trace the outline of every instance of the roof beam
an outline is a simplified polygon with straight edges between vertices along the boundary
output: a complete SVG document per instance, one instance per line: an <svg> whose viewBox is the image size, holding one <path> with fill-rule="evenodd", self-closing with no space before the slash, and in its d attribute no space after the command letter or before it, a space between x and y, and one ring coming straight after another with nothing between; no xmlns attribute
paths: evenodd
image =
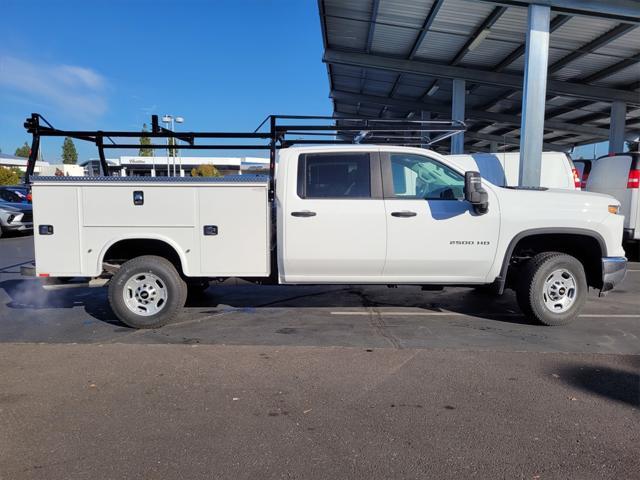
<svg viewBox="0 0 640 480"><path fill-rule="evenodd" d="M375 29L379 6L379 0L373 0L371 19L368 32L366 48L365 51L369 54L371 51Z"/></svg>
<svg viewBox="0 0 640 480"><path fill-rule="evenodd" d="M450 65L457 65L464 57L468 52L477 46L489 32L490 28L494 25L505 12L508 8L504 7L496 7L482 23L472 34L466 43L458 52L454 58L450 63Z"/></svg>
<svg viewBox="0 0 640 480"><path fill-rule="evenodd" d="M444 0L436 0L432 5L426 17L422 27L411 48L408 58L410 61L414 58L432 25L440 9L444 2ZM396 78L389 93L388 97L394 97L399 86L402 77L402 73L399 73Z"/></svg>
<svg viewBox="0 0 640 480"><path fill-rule="evenodd" d="M374 36L376 23L379 7L379 0L373 0L371 18L369 25L366 47L365 48L366 53L370 53L371 51ZM361 75L360 92L363 92L366 81L366 69L362 68L361 71Z"/></svg>
<svg viewBox="0 0 640 480"><path fill-rule="evenodd" d="M623 35L636 28L636 25L624 24L620 24L592 41L582 46L580 49L573 52L560 59L548 67L548 74L552 74L559 71L571 62L576 60L599 49ZM500 101L504 96L504 94L495 98L483 105L483 108L490 109ZM566 22L565 20L554 24L554 21L550 26L550 33ZM581 79L580 83L591 83ZM565 17L568 21L570 17ZM495 68L494 71L500 71ZM502 65L503 61L499 66Z"/></svg>
<svg viewBox="0 0 640 480"><path fill-rule="evenodd" d="M409 100L392 99L385 97L369 95L361 95L348 92L338 91L332 91L330 97L335 101L356 104L361 103L365 103L383 106L393 106L413 111L418 111L423 110L450 116L451 112L451 108L449 104L445 103L435 102L428 103ZM561 121L556 121L550 120L545 122L545 128L564 132L608 138L608 130L603 128L566 123ZM518 116L471 109L467 109L466 118L474 120L484 120L499 124L504 124L518 126L520 125L520 117Z"/></svg>
<svg viewBox="0 0 640 480"><path fill-rule="evenodd" d="M513 136L485 134L474 132L465 132L465 136L470 139L481 140L492 142L496 142L501 145L504 144L512 145L519 148L520 138ZM573 145L570 144L558 143L543 142L543 148L547 151L565 151L570 149Z"/></svg>
<svg viewBox="0 0 640 480"><path fill-rule="evenodd" d="M507 67L524 54L526 49L526 43L522 43L513 51L491 70L498 72L501 72ZM550 22L549 29L550 33L554 32L568 21L569 21L571 17L567 15L558 15Z"/></svg>
<svg viewBox="0 0 640 480"><path fill-rule="evenodd" d="M327 49L323 58L324 63L363 67L403 73L451 79L458 78L477 83L522 89L522 77L518 75L502 73L497 73L485 70L437 64L432 62L412 61L361 53L353 53ZM548 92L553 94L608 102L616 100L623 101L631 105L640 105L640 99L636 92L594 86L554 80L548 80L547 85Z"/></svg>
<svg viewBox="0 0 640 480"><path fill-rule="evenodd" d="M590 75L584 78L580 79L581 82L586 83L592 83L613 75L623 70L640 62L640 53L639 53L631 57L623 60L615 64L605 68Z"/></svg>
<svg viewBox="0 0 640 480"><path fill-rule="evenodd" d="M574 14L601 17L613 19L629 23L640 24L640 3L633 0L609 0L605 1L599 0L479 0L481 1L510 6L514 6L527 7L532 4L543 5L549 6L555 11Z"/></svg>
<svg viewBox="0 0 640 480"><path fill-rule="evenodd" d="M430 11L427 15L424 23L420 32L414 42L410 51L408 58L410 60L414 58L422 43L425 37L432 25L441 7L445 0L436 0L431 7Z"/></svg>
<svg viewBox="0 0 640 480"><path fill-rule="evenodd" d="M555 62L549 66L548 71L549 74L556 73L570 63L605 46L609 43L619 38L623 35L636 28L638 25L620 24L597 38Z"/></svg>

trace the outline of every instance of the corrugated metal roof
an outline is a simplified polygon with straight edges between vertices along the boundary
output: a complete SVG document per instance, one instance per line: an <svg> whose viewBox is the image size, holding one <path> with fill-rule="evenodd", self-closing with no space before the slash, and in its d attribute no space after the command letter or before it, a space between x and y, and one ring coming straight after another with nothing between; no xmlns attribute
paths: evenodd
<svg viewBox="0 0 640 480"><path fill-rule="evenodd" d="M409 61L449 64L458 56L459 67L490 71L500 64L504 73L523 75L524 55L514 56L510 64L501 63L515 51L522 51L526 36L527 8L509 5L470 50L463 51L463 47L470 44L481 25L497 8L506 6L498 1L444 0L422 41L418 43L414 58L410 60L409 56L434 5L435 0L377 0L377 15L373 18L375 0L319 0L325 14L321 19L329 49L403 59ZM638 87L640 70L640 27L623 29L619 21L595 15L576 15L552 10L550 18L560 25L550 35L549 66L559 63L549 78L580 83L591 77L591 85L620 89ZM375 116L402 116L428 108L430 103L447 106L451 100L451 78L437 78L437 74L425 76L357 66L336 65L330 68L332 89L353 96L334 102L336 112ZM605 139L610 105L605 102L593 102L549 94L547 108L554 121L577 126L571 131L547 129L544 141L574 144ZM492 124L485 118L469 118L477 134L509 135L511 144L519 133L520 91L497 85L467 83L467 111L499 113L514 119L512 125L503 122ZM630 107L628 114L631 123L640 121L640 109ZM600 125L600 129L589 135L580 130L581 125ZM469 145L483 146L488 140L468 139ZM632 57L636 61L625 68L617 66L622 61L632 62ZM428 89L435 84L438 88L426 95ZM363 97L374 96L371 102L363 101ZM600 39L596 48L592 48L595 39ZM616 37L610 34L612 30L621 34ZM399 107L394 101L403 102Z"/></svg>

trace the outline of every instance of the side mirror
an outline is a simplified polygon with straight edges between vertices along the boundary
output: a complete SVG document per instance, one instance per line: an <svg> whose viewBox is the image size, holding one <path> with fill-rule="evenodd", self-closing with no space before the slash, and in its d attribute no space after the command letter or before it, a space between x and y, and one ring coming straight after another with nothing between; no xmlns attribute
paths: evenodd
<svg viewBox="0 0 640 480"><path fill-rule="evenodd" d="M465 179L464 194L465 200L472 204L476 213L480 215L487 213L489 204L487 191L482 186L480 173L476 171L467 171L465 174Z"/></svg>

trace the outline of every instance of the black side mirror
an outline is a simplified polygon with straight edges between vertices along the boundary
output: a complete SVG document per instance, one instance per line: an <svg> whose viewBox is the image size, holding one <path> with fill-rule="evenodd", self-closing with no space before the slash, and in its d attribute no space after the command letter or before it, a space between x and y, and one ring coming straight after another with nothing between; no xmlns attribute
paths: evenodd
<svg viewBox="0 0 640 480"><path fill-rule="evenodd" d="M470 202L473 206L476 213L481 215L487 213L489 204L487 191L482 186L480 173L476 171L467 171L465 174L464 196L466 201Z"/></svg>

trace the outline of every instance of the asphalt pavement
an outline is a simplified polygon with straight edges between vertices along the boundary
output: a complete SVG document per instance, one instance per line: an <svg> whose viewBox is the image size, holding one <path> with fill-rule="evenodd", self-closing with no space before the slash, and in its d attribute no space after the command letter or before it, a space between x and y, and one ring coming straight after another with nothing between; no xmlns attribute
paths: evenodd
<svg viewBox="0 0 640 480"><path fill-rule="evenodd" d="M0 479L45 478L504 478L639 478L640 453L640 265L633 262L622 286L602 299L592 293L580 319L565 328L531 325L519 313L512 293L499 298L457 287L434 293L408 287L269 287L228 283L212 286L204 295L190 298L186 310L176 323L157 330L137 331L120 324L109 310L104 289L78 289L45 293L36 281L19 278L19 266L33 259L32 237L8 237L0 240Z"/></svg>

